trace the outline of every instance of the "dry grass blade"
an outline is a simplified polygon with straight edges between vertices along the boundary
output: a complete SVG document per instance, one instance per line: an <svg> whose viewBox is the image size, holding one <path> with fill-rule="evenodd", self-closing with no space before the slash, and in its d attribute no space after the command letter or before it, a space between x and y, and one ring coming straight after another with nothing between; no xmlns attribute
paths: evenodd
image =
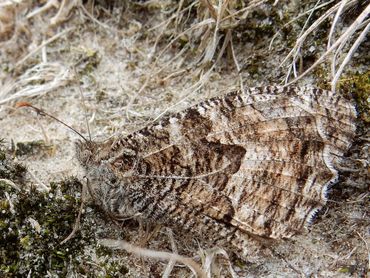
<svg viewBox="0 0 370 278"><path fill-rule="evenodd" d="M269 1L265 0L256 0L254 1L250 1L246 7L235 12L230 14L230 15L224 17L221 21L223 23L228 20L233 19L234 19L235 22L231 24L227 24L225 27L224 24L221 28L221 29L234 27L238 25L240 21L241 20L246 19L248 15L250 11L251 11L255 8ZM239 14L243 14L239 17L241 18L236 19L236 18Z"/></svg>
<svg viewBox="0 0 370 278"><path fill-rule="evenodd" d="M59 1L57 0L48 0L44 5L39 8L34 9L33 11L28 14L27 14L26 18L29 19L44 12L45 12L50 9L54 7L55 8L59 8Z"/></svg>
<svg viewBox="0 0 370 278"><path fill-rule="evenodd" d="M344 69L344 68L348 63L351 59L361 43L365 40L366 35L369 33L370 29L370 23L368 23L364 29L353 44L340 66L338 70L336 72L334 78L333 76L332 85L332 90L335 91L338 80Z"/></svg>
<svg viewBox="0 0 370 278"><path fill-rule="evenodd" d="M280 66L281 66L287 62L291 57L297 55L297 53L301 47L304 42L311 33L318 28L318 26L322 23L332 14L339 8L340 4L340 2L332 7L321 16L304 32L298 37L294 46L288 54L283 60L280 64ZM356 1L354 0L347 3L349 4L347 5L352 4ZM312 9L313 12L317 9Z"/></svg>
<svg viewBox="0 0 370 278"><path fill-rule="evenodd" d="M212 4L209 0L201 0L200 2L208 9L212 17L212 18L217 19L217 13ZM219 1L220 4L223 1Z"/></svg>
<svg viewBox="0 0 370 278"><path fill-rule="evenodd" d="M21 191L21 188L12 181L8 179L0 179L0 183L1 182L5 183L18 191Z"/></svg>
<svg viewBox="0 0 370 278"><path fill-rule="evenodd" d="M226 260L228 265L229 273L230 274L232 278L238 278L238 276L235 272L233 268L229 257L227 253L224 249L220 248L213 248L209 250L206 250L204 255L201 257L204 257L204 267L205 271L207 274L208 278L209 278L213 277L214 273L213 274L212 266L217 256L218 255L219 255L223 256Z"/></svg>
<svg viewBox="0 0 370 278"><path fill-rule="evenodd" d="M75 7L79 5L80 5L80 0L62 0L58 11L56 15L52 18L51 17L50 22L52 25L56 25L66 20L71 10Z"/></svg>
<svg viewBox="0 0 370 278"><path fill-rule="evenodd" d="M169 278L174 266L175 266L176 260L173 259L169 261L164 272L162 276L164 278ZM173 234L172 230L168 228L166 229L170 240L172 251L174 254L178 254L178 252Z"/></svg>
<svg viewBox="0 0 370 278"><path fill-rule="evenodd" d="M183 98L179 101L171 106L167 108L154 119L153 122L157 121L160 118L169 111L187 99L201 88L202 88L209 78L214 69L221 58L226 49L226 48L230 42L230 37L226 37L222 46L219 54L216 60L209 70L203 74L197 82L188 88L185 92L185 97Z"/></svg>
<svg viewBox="0 0 370 278"><path fill-rule="evenodd" d="M21 98L25 98L43 95L47 93L54 92L58 88L67 84L71 79L71 73L69 69L59 63L42 63L36 65L30 69L27 70L24 74L20 76L16 82L8 84L3 85L3 87L0 91L0 105Z"/></svg>
<svg viewBox="0 0 370 278"><path fill-rule="evenodd" d="M240 89L243 93L243 94L245 93L245 89L242 74L241 76L240 70L241 70L235 54L234 47L231 35L231 31L229 30L227 34L227 36L230 40L230 48L233 60L239 76L240 88Z"/></svg>
<svg viewBox="0 0 370 278"><path fill-rule="evenodd" d="M202 278L207 278L207 276L198 264L190 258L184 257L174 253L153 250L139 247L122 240L116 240L104 239L99 242L103 246L115 249L120 249L139 256L161 260L172 261L176 261L180 262L190 268L195 275Z"/></svg>
<svg viewBox="0 0 370 278"><path fill-rule="evenodd" d="M54 41L61 37L62 37L67 33L75 29L73 28L68 28L61 32L48 39L40 45L36 47L33 51L27 54L26 56L16 63L15 68L19 67L27 60L44 47Z"/></svg>
<svg viewBox="0 0 370 278"><path fill-rule="evenodd" d="M356 232L363 242L364 242L366 250L367 250L368 256L368 271L370 271L370 250L368 242L360 233L356 231Z"/></svg>
<svg viewBox="0 0 370 278"><path fill-rule="evenodd" d="M200 28L206 25L210 25L214 23L215 22L214 19L207 19L200 22L198 23L184 31L179 34L167 44L168 45L161 50L161 51L156 57L156 58L155 62L156 64L159 59L171 46L175 42L185 34L198 28Z"/></svg>
<svg viewBox="0 0 370 278"><path fill-rule="evenodd" d="M292 81L288 82L286 78L286 86L289 86L308 74L319 64L325 60L332 52L337 51L337 53L342 50L345 44L350 41L353 34L364 26L368 21L366 19L370 13L370 3L339 38L332 44L328 44L328 48L325 53L322 54L317 61L301 74L293 79ZM346 1L344 5L340 2L335 5L326 12L307 29L297 40L296 44L283 61L281 65L285 63L290 57L293 57L293 65L295 62L295 58L308 35L318 28L318 26L332 14L336 11L339 18L339 11L348 9L357 1ZM336 55L334 55L332 67L332 71L335 73L332 82L332 89L335 90L335 87L340 75L342 74L344 67L350 60L360 44L365 38L369 31L368 26L366 26L358 38L353 44L343 61L338 71L335 71ZM330 42L333 34L329 33L329 40ZM337 20L336 21L332 24L336 24Z"/></svg>
<svg viewBox="0 0 370 278"><path fill-rule="evenodd" d="M343 9L347 3L347 0L344 0L340 2L340 5L335 16L329 33L328 40L327 49L329 49L330 48L335 29L336 26L339 20L340 16L342 13Z"/></svg>
<svg viewBox="0 0 370 278"><path fill-rule="evenodd" d="M295 22L302 17L308 14L311 14L313 11L318 10L334 2L334 0L331 0L316 6L316 4L314 8L313 8L300 14L296 17L289 21L290 22L285 23L281 29L283 29L285 28L294 22ZM271 50L273 45L274 41L276 38L280 33L281 32L277 32L272 38L269 45L269 50Z"/></svg>
<svg viewBox="0 0 370 278"><path fill-rule="evenodd" d="M32 179L39 185L41 190L48 192L50 191L50 188L43 182L29 169L28 168L28 172Z"/></svg>
<svg viewBox="0 0 370 278"><path fill-rule="evenodd" d="M87 192L87 185L84 184L82 187L81 200L81 202L77 218L76 219L72 232L68 235L68 237L63 240L60 244L64 244L72 238L79 229L80 227L80 223L81 217L85 203L85 199Z"/></svg>

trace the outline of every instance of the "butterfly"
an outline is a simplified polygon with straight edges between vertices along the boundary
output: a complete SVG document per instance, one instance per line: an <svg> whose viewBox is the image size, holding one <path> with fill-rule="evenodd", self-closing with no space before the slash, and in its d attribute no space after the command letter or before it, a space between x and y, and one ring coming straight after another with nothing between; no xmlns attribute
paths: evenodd
<svg viewBox="0 0 370 278"><path fill-rule="evenodd" d="M206 100L180 112L166 116L141 129L126 136L112 138L102 142L82 141L77 142L77 157L86 172L92 195L106 212L118 219L133 219L159 224L206 238L211 242L228 244L242 251L248 234L271 238L288 238L304 229L327 201L328 187L337 181L338 175L335 166L350 147L355 135L356 110L353 103L342 96L329 91L307 87L288 87L270 86L258 88L249 88Z"/></svg>

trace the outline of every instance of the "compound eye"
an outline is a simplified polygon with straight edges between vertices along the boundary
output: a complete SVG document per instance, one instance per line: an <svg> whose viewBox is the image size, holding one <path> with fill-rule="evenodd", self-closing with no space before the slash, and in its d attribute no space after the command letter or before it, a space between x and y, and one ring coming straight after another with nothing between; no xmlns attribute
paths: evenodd
<svg viewBox="0 0 370 278"><path fill-rule="evenodd" d="M90 159L92 154L91 151L87 150L81 150L79 153L78 158L83 164L87 164L88 163Z"/></svg>

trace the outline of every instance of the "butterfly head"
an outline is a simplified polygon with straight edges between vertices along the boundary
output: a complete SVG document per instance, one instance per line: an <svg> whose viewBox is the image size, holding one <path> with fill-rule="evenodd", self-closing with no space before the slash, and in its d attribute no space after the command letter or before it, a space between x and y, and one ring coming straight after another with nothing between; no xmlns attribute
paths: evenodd
<svg viewBox="0 0 370 278"><path fill-rule="evenodd" d="M98 148L98 144L94 142L90 141L77 140L76 145L76 154L77 158L81 165L86 166L95 164L97 161Z"/></svg>

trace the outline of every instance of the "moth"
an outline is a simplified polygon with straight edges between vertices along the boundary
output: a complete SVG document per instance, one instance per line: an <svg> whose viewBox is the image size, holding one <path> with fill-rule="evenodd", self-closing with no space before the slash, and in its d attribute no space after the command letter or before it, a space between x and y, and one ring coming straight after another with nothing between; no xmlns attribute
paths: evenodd
<svg viewBox="0 0 370 278"><path fill-rule="evenodd" d="M132 218L150 223L158 223L188 233L205 237L214 243L226 243L242 251L248 234L271 238L288 238L301 231L311 222L315 215L326 203L328 187L336 181L338 176L335 166L350 147L355 135L356 110L352 102L339 95L329 91L307 87L287 87L272 86L259 88L249 88L206 100L181 112L167 116L129 135L100 142L83 141L77 142L77 157L84 168L93 194L105 211L119 219L128 219Z"/></svg>

